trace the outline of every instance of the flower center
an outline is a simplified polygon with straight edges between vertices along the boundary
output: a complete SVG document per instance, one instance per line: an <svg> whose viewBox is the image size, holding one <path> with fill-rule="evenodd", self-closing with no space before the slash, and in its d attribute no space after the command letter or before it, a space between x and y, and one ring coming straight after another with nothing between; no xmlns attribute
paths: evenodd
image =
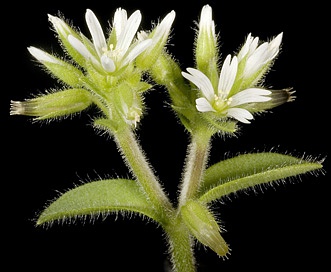
<svg viewBox="0 0 331 272"><path fill-rule="evenodd" d="M109 46L109 50L108 48L102 48L102 50L106 56L114 61L116 61L120 58L122 54L122 50L120 49L114 49L114 45L112 44L110 44Z"/></svg>
<svg viewBox="0 0 331 272"><path fill-rule="evenodd" d="M232 99L230 98L225 99L215 94L214 98L213 107L218 113L226 114L224 113L226 113L228 109Z"/></svg>

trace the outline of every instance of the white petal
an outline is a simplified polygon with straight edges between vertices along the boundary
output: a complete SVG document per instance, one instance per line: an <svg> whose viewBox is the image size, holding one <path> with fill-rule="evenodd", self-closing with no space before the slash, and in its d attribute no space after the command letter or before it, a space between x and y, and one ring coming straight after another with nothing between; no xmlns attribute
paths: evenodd
<svg viewBox="0 0 331 272"><path fill-rule="evenodd" d="M57 17L53 16L49 14L48 13L48 18L49 20L53 25L55 29L59 34L64 36L68 35L71 31L67 24L64 21Z"/></svg>
<svg viewBox="0 0 331 272"><path fill-rule="evenodd" d="M270 60L274 58L279 53L279 49L282 41L283 33L279 33L269 44L268 50L269 52L269 58Z"/></svg>
<svg viewBox="0 0 331 272"><path fill-rule="evenodd" d="M121 64L121 66L125 66L126 65L132 61L140 54L150 46L152 42L152 39L146 39L139 43L135 46L133 48L124 59Z"/></svg>
<svg viewBox="0 0 331 272"><path fill-rule="evenodd" d="M210 5L206 5L202 7L199 24L199 35L204 34L202 33L207 33L207 36L215 39L215 24L213 19L212 21L212 9Z"/></svg>
<svg viewBox="0 0 331 272"><path fill-rule="evenodd" d="M73 36L71 35L69 35L68 38L68 42L82 55L85 59L90 60L95 64L97 65L101 65L100 64L96 59L88 50L82 42Z"/></svg>
<svg viewBox="0 0 331 272"><path fill-rule="evenodd" d="M231 62L231 55L228 55L225 60L222 67L219 80L218 89L219 95L223 98L227 98L228 95L233 85L237 72L238 63L237 58L238 57L234 56Z"/></svg>
<svg viewBox="0 0 331 272"><path fill-rule="evenodd" d="M249 47L248 56L252 55L254 53L258 46L259 41L259 37L255 37L252 41Z"/></svg>
<svg viewBox="0 0 331 272"><path fill-rule="evenodd" d="M252 38L251 33L249 33L246 39L246 41L237 55L238 61L240 61L248 54L250 46L253 40L253 36Z"/></svg>
<svg viewBox="0 0 331 272"><path fill-rule="evenodd" d="M42 50L35 47L30 46L29 48L28 46L28 52L29 50L30 54L34 56L38 61L43 62L48 62L56 64L61 64L61 62L57 59L51 55L43 51Z"/></svg>
<svg viewBox="0 0 331 272"><path fill-rule="evenodd" d="M97 52L99 56L100 57L107 48L106 40L101 26L97 18L93 12L91 10L87 9L86 14L85 16L88 27L91 34L94 45Z"/></svg>
<svg viewBox="0 0 331 272"><path fill-rule="evenodd" d="M243 123L245 123L249 124L251 122L247 120L251 120L253 119L253 115L248 111L244 109L240 108L230 108L227 115L234 118Z"/></svg>
<svg viewBox="0 0 331 272"><path fill-rule="evenodd" d="M265 64L268 59L268 43L266 42L262 44L248 57L248 58L246 63L244 73L244 77L249 77L254 74L259 70L260 70L263 65L265 65Z"/></svg>
<svg viewBox="0 0 331 272"><path fill-rule="evenodd" d="M245 77L248 77L252 75L269 62L276 57L279 52L279 48L281 43L283 34L281 32L277 37L270 42L271 43L266 42L262 44L253 52L251 54L248 59L245 68L245 72L244 70Z"/></svg>
<svg viewBox="0 0 331 272"><path fill-rule="evenodd" d="M257 37L253 38L255 37L251 36L251 33L249 33L246 39L246 41L245 43L239 52L237 56L239 62L246 57L248 57L253 54L257 47L258 46L259 38Z"/></svg>
<svg viewBox="0 0 331 272"><path fill-rule="evenodd" d="M123 32L122 32L118 38L118 40L116 46L116 51L117 49L121 57L123 57L127 51L132 42L133 39L136 34L142 18L141 14L139 10L137 10L128 19Z"/></svg>
<svg viewBox="0 0 331 272"><path fill-rule="evenodd" d="M117 39L119 39L118 38L124 30L127 20L127 14L126 10L119 8L115 11L113 22L113 26L115 30Z"/></svg>
<svg viewBox="0 0 331 272"><path fill-rule="evenodd" d="M244 104L249 103L263 102L271 100L271 97L268 97L272 92L268 90L256 88L249 88L238 93L231 97L232 98L230 106L232 107Z"/></svg>
<svg viewBox="0 0 331 272"><path fill-rule="evenodd" d="M173 9L171 12L166 15L166 16L161 22L155 29L155 32L153 36L153 44L156 44L160 42L163 43L165 43L167 38L168 38L172 24L175 18L176 13L175 12Z"/></svg>
<svg viewBox="0 0 331 272"><path fill-rule="evenodd" d="M199 88L208 101L212 101L214 99L215 93L212 85L209 79L205 74L198 70L193 68L187 68L187 70L190 74L183 72L182 73L182 74L185 78L189 80Z"/></svg>
<svg viewBox="0 0 331 272"><path fill-rule="evenodd" d="M198 111L203 112L207 112L211 111L216 112L211 105L207 99L203 98L199 98L197 99L196 100L196 107Z"/></svg>
<svg viewBox="0 0 331 272"><path fill-rule="evenodd" d="M101 64L104 69L109 72L111 72L115 71L115 64L113 60L106 55L102 55L100 59L101 60Z"/></svg>

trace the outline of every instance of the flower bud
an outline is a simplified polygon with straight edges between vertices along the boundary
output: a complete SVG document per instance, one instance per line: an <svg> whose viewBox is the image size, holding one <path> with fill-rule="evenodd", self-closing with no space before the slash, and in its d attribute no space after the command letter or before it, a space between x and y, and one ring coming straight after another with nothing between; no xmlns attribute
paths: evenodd
<svg viewBox="0 0 331 272"><path fill-rule="evenodd" d="M208 208L199 202L192 200L190 200L182 207L181 212L183 220L188 228L196 239L200 242L214 251L220 256L225 256L228 254L229 250L228 246L220 234L220 228L211 212L208 209Z"/></svg>
<svg viewBox="0 0 331 272"><path fill-rule="evenodd" d="M68 54L81 66L85 64L85 60L76 50L70 43L68 39L69 35L77 39L81 39L86 40L88 39L78 33L63 20L55 16L48 14L48 18L54 29L58 35L58 38Z"/></svg>
<svg viewBox="0 0 331 272"><path fill-rule="evenodd" d="M65 83L73 87L78 87L82 85L82 79L84 79L84 74L78 69L72 65L66 62L59 59L52 55L47 53L42 50L31 46L32 47L28 47L28 51L52 73L56 77Z"/></svg>
<svg viewBox="0 0 331 272"><path fill-rule="evenodd" d="M295 96L292 94L296 93L290 88L284 88L286 89L274 90L268 90L272 93L269 95L271 99L268 101L257 103L253 103L249 104L246 108L251 112L259 112L271 109L281 105L287 102L291 102L295 100Z"/></svg>
<svg viewBox="0 0 331 272"><path fill-rule="evenodd" d="M155 27L153 31L149 34L143 31L139 32L138 39L141 40L145 40L148 38L152 39L152 42L144 52L138 56L136 60L137 66L143 70L148 70L153 65L156 60L162 53L166 44L168 40L171 29L172 24L175 18L175 11L171 11L171 12L167 14L163 20Z"/></svg>
<svg viewBox="0 0 331 272"><path fill-rule="evenodd" d="M36 120L41 120L54 118L61 117L72 114L77 113L84 110L92 104L92 99L91 95L87 90L81 89L69 89L67 90L59 91L23 101L11 101L10 114L13 115L19 115L34 116Z"/></svg>
<svg viewBox="0 0 331 272"><path fill-rule="evenodd" d="M212 21L212 9L209 5L205 5L202 9L199 23L199 27L197 35L196 42L195 55L197 68L208 76L216 84L217 79L218 75L217 64L218 60L217 43L217 39L215 33L215 24L213 19Z"/></svg>

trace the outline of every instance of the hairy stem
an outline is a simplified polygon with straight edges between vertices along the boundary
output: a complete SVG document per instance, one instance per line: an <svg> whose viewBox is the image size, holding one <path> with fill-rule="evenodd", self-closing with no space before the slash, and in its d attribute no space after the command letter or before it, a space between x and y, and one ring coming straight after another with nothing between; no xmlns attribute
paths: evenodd
<svg viewBox="0 0 331 272"><path fill-rule="evenodd" d="M164 227L165 231L166 231L169 245L168 244L172 263L173 272L195 272L196 270L194 253L193 248L193 242L189 232L187 228L182 221L180 217L176 217L175 219L169 221L172 223Z"/></svg>
<svg viewBox="0 0 331 272"><path fill-rule="evenodd" d="M115 140L121 152L123 157L131 171L143 188L149 199L154 204L158 211L169 211L173 210L172 204L164 192L161 185L147 161L147 160L134 134L130 128L126 128L118 131L114 133Z"/></svg>
<svg viewBox="0 0 331 272"><path fill-rule="evenodd" d="M186 164L182 182L181 187L179 199L179 208L184 205L187 200L193 198L197 192L201 183L209 154L210 144L210 135L206 133L193 133L191 142L186 159Z"/></svg>

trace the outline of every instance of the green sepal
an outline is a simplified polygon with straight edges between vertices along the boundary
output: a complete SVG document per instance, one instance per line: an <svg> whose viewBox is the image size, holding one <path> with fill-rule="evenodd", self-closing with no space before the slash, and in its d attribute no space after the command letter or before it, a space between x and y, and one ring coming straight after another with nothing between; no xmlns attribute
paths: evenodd
<svg viewBox="0 0 331 272"><path fill-rule="evenodd" d="M36 225L41 225L47 223L52 223L56 221L70 222L70 220L87 216L96 217L100 215L106 215L119 212L137 213L150 218L157 222L161 220L160 217L146 197L138 183L134 180L122 179L109 179L107 180L101 180L87 183L70 190L66 192L54 201L41 213L36 222Z"/></svg>
<svg viewBox="0 0 331 272"><path fill-rule="evenodd" d="M83 86L85 80L85 76L82 71L77 68L74 66L64 61L58 59L58 63L48 62L43 62L46 68L50 71L52 75L59 79L66 84L74 88Z"/></svg>
<svg viewBox="0 0 331 272"><path fill-rule="evenodd" d="M320 169L323 167L322 162L306 159L270 152L261 152L263 153L245 154L219 162L206 169L203 182L200 189L199 196L200 200L207 203L213 201L222 197L241 190L274 181L281 180Z"/></svg>
<svg viewBox="0 0 331 272"><path fill-rule="evenodd" d="M225 119L223 120L214 118L211 114L210 116L209 113L202 113L201 115L204 120L207 124L208 128L213 131L213 134L217 133L229 135L234 135L234 134L237 130L237 123L238 122L227 119Z"/></svg>

